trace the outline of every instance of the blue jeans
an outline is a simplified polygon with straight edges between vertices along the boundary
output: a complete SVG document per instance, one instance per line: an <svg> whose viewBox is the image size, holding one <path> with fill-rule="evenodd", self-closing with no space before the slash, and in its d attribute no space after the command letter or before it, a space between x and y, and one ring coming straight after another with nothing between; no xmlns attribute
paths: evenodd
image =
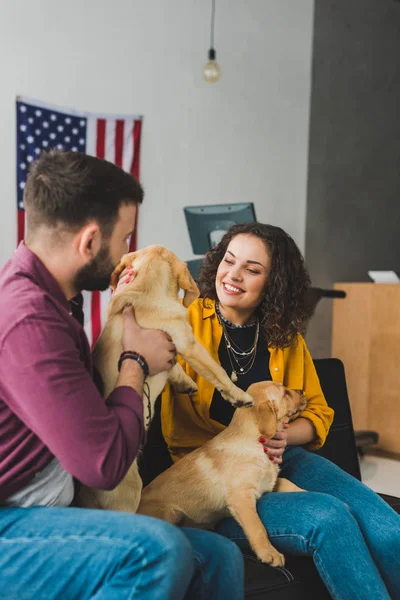
<svg viewBox="0 0 400 600"><path fill-rule="evenodd" d="M329 461L300 447L288 447L284 455L280 474L309 492L305 493L266 493L259 501L257 507L260 518L265 526L272 544L284 555L311 555L322 579L334 600L400 600L400 516L376 494L360 482ZM242 547L249 546L240 526L232 518L220 522L216 528L218 532L234 540Z"/></svg>
<svg viewBox="0 0 400 600"><path fill-rule="evenodd" d="M106 600L138 599L143 600L197 600L229 598L243 600L243 559L240 551L234 543L214 533L192 529L179 529L165 522L148 517L133 514L70 508L5 508L0 508L0 597L4 600L81 600L85 599Z"/></svg>

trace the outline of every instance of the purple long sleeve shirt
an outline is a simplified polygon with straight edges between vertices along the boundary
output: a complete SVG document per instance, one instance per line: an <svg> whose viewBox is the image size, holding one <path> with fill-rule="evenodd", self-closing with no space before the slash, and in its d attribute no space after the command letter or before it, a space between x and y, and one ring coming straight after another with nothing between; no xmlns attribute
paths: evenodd
<svg viewBox="0 0 400 600"><path fill-rule="evenodd" d="M93 365L89 345L83 329L71 313L71 307L57 283L41 262L22 242L9 261L0 272L0 503L23 487L56 456L66 471L88 486L104 489L112 489L120 482L137 454L144 435L142 398L132 388L123 386L116 388L105 403L93 382Z"/></svg>

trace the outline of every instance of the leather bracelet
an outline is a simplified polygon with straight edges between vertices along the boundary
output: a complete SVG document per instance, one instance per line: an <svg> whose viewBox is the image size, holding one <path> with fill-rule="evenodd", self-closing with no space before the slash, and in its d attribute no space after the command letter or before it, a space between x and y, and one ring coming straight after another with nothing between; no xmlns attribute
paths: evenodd
<svg viewBox="0 0 400 600"><path fill-rule="evenodd" d="M134 351L126 351L121 353L118 363L118 371L120 371L123 361L127 359L135 360L139 364L143 371L145 377L149 376L149 367L147 362L145 358L140 354Z"/></svg>

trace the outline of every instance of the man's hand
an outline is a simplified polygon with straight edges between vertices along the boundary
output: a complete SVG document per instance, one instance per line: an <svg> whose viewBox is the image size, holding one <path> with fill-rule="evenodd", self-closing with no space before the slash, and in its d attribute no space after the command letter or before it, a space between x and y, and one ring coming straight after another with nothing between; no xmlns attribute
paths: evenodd
<svg viewBox="0 0 400 600"><path fill-rule="evenodd" d="M279 465L282 461L282 457L287 445L287 439L289 423L284 421L283 428L275 433L274 437L268 440L264 438L260 437L259 442L263 444L264 448L264 452L268 453L270 460Z"/></svg>
<svg viewBox="0 0 400 600"><path fill-rule="evenodd" d="M135 320L134 311L132 307L125 307L123 314L123 334L122 341L123 351L133 351L137 352L143 356L148 364L150 375L155 375L163 371L169 370L176 362L176 349L169 335L162 331L141 328Z"/></svg>

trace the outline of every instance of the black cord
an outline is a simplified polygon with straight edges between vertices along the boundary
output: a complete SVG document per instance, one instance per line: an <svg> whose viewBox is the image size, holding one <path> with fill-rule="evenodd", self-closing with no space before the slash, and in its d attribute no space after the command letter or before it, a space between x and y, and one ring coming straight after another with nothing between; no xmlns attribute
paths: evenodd
<svg viewBox="0 0 400 600"><path fill-rule="evenodd" d="M210 40L210 48L213 49L214 47L214 37L215 17L215 1L217 0L211 0L211 6L212 4L211 11L211 21Z"/></svg>
<svg viewBox="0 0 400 600"><path fill-rule="evenodd" d="M143 394L147 401L147 405L148 415L146 415L146 425L147 429L150 425L151 421L151 409L150 394L150 390L149 385L146 380L145 382L144 380L143 387Z"/></svg>

